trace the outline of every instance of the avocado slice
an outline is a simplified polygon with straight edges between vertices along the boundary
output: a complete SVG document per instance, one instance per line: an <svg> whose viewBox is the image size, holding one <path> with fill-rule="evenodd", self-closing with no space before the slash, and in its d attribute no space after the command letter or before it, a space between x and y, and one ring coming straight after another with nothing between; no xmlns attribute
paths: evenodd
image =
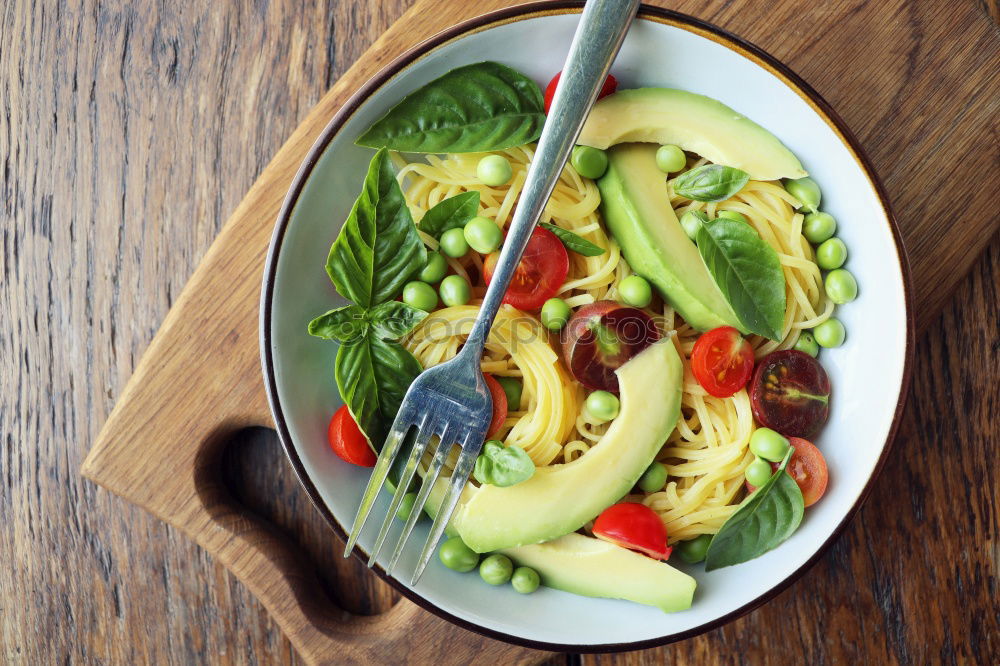
<svg viewBox="0 0 1000 666"><path fill-rule="evenodd" d="M607 542L577 533L570 533L552 541L502 550L519 566L527 566L536 570L545 586L584 596L622 599L657 607L667 613L690 608L696 584L695 579L667 564Z"/></svg>
<svg viewBox="0 0 1000 666"><path fill-rule="evenodd" d="M690 608L697 583L695 579L664 562L657 561L638 553L598 539L573 532L547 542L503 549L499 552L511 558L517 566L527 566L536 570L545 586L588 597L620 599L657 607L667 613ZM441 480L432 488L428 503L428 513L434 516L446 489L446 483ZM445 532L450 537L459 535L450 522Z"/></svg>
<svg viewBox="0 0 1000 666"><path fill-rule="evenodd" d="M640 88L619 91L599 100L592 109L576 143L602 149L625 142L651 142L657 144L672 144L706 158L712 162L742 169L754 180L776 180L782 178L800 178L807 175L798 159L770 132L724 104L709 97L681 90L665 88Z"/></svg>
<svg viewBox="0 0 1000 666"><path fill-rule="evenodd" d="M732 326L746 333L746 329L739 320L706 267L695 244L688 238L671 206L663 173L655 166L656 145L637 143L619 145L608 150L608 169L597 183L602 196L601 209L605 223L619 245L631 268L656 286L663 297L694 328L703 331L722 326Z"/></svg>
<svg viewBox="0 0 1000 666"><path fill-rule="evenodd" d="M675 427L679 419L683 370L681 360L671 339L667 338L652 344L616 371L619 379L621 410L600 442L580 458L570 463L540 467L530 479L510 487L467 485L451 523L468 546L480 553L551 540L577 530L627 493L633 487Z"/></svg>

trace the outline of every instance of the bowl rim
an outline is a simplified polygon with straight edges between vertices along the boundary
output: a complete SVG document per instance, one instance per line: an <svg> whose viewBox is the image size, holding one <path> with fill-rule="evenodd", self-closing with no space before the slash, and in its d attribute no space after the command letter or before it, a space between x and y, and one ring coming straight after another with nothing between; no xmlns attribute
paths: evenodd
<svg viewBox="0 0 1000 666"><path fill-rule="evenodd" d="M620 652L658 647L703 634L743 616L773 599L796 581L821 558L850 523L871 492L886 463L896 438L910 387L915 343L915 327L912 303L912 281L907 253L885 189L857 138L827 101L789 67L752 43L709 22L682 13L642 3L637 17L680 28L718 42L768 70L804 99L841 140L868 179L888 221L901 272L906 329L903 368L898 399L883 450L860 494L830 535L800 567L752 601L724 615L690 629L650 639L621 643L587 644L557 643L533 640L490 629L447 612L387 574L379 564L372 567L376 574L411 602L460 627L503 642L544 651L584 653ZM328 145L358 108L380 87L423 56L457 38L500 24L540 16L581 12L584 4L583 0L535 0L528 3L502 8L462 21L409 48L389 62L350 96L321 132L297 172L279 212L265 262L260 307L260 351L267 398L282 447L311 502L342 541L348 538L345 531L322 499L293 445L278 393L271 341L272 304L279 256L285 234L301 192ZM367 563L367 556L358 545L352 555Z"/></svg>

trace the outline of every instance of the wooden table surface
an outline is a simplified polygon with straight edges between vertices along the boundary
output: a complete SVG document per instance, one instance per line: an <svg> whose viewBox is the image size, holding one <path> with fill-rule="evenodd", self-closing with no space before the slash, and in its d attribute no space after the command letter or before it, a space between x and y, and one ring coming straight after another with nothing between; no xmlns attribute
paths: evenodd
<svg viewBox="0 0 1000 666"><path fill-rule="evenodd" d="M331 83L411 2L354 3L347 0L124 2L9 0L0 11L0 233L0 446L0 661L11 663L282 663L298 661L290 645L254 598L221 566L163 523L80 478L77 471L96 433L167 310L221 226L268 160ZM716 631L658 650L614 656L539 656L560 664L698 663L874 663L993 662L1000 660L998 614L998 485L995 444L1000 440L1000 311L1000 248L995 234L984 255L965 259L972 269L940 314L922 313L927 328L919 340L912 393L894 453L865 508L813 570L770 604ZM354 562L339 559L340 547L298 486L271 432L261 430L244 433L229 449L226 472L236 496L283 528L310 553L332 596L357 613L378 613L393 604L394 592ZM784 1L781 17L801 30L812 24L821 55L827 3ZM729 27L745 2L679 2L677 8ZM920 0L910 9L915 43L901 46L914 64L939 44L922 32L922 10L935 3ZM963 0L955 5L997 19L997 2ZM983 216L983 233L995 233L997 209L959 212ZM997 188L997 153L980 186ZM922 207L949 193L930 193L903 203ZM792 65L810 81L809 53ZM777 38L759 44L781 55ZM955 158L941 145L941 165Z"/></svg>

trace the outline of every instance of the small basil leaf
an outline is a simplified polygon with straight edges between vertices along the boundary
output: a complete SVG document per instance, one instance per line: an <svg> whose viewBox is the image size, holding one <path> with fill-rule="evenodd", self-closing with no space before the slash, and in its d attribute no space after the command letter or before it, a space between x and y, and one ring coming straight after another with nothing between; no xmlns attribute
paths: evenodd
<svg viewBox="0 0 1000 666"><path fill-rule="evenodd" d="M685 172L673 180L673 189L675 194L693 200L708 202L718 202L727 199L735 194L745 186L749 179L749 174L739 169L717 164L707 164Z"/></svg>
<svg viewBox="0 0 1000 666"><path fill-rule="evenodd" d="M379 394L379 405L382 417L386 424L391 424L397 413L407 390L412 382L423 370L418 360L405 348L394 342L370 338L369 343L372 351L373 367Z"/></svg>
<svg viewBox="0 0 1000 666"><path fill-rule="evenodd" d="M328 274L341 295L366 309L394 298L414 274L422 269L426 261L426 253L413 221L389 159L388 150L378 151L371 161L362 191L340 233L331 247L326 266Z"/></svg>
<svg viewBox="0 0 1000 666"><path fill-rule="evenodd" d="M406 390L422 369L418 361L404 348L398 344L369 335L351 343L340 344L336 360L335 376L342 398L361 429L371 442L380 444L384 437L386 426L394 420Z"/></svg>
<svg viewBox="0 0 1000 666"><path fill-rule="evenodd" d="M567 249L575 252L584 256L598 256L604 253L604 249L585 239L573 232L549 223L539 223L539 225L556 235Z"/></svg>
<svg viewBox="0 0 1000 666"><path fill-rule="evenodd" d="M778 256L774 249L762 239L753 228L743 222L726 218L717 218L702 225L697 234L696 240L699 251L709 271L745 328L751 332L775 340L781 339L786 304L785 281Z"/></svg>
<svg viewBox="0 0 1000 666"><path fill-rule="evenodd" d="M479 483L492 485L500 487L508 487L529 479L534 474L535 466L532 460L524 450L515 445L505 447L502 443L496 440L490 440L485 443L476 462L473 475Z"/></svg>
<svg viewBox="0 0 1000 666"><path fill-rule="evenodd" d="M476 191L469 191L443 200L426 212L418 225L419 229L438 239L442 233L452 228L464 227L467 222L477 214L480 200L480 193Z"/></svg>
<svg viewBox="0 0 1000 666"><path fill-rule="evenodd" d="M545 118L541 91L536 83L510 67L494 62L487 61L459 67L430 82L408 95L368 129L355 141L358 145L406 152L429 153L456 153L493 151L531 143L539 137Z"/></svg>
<svg viewBox="0 0 1000 666"><path fill-rule="evenodd" d="M803 517L804 501L798 485L785 470L794 449L790 448L778 470L769 479L744 501L736 512L730 516L710 543L706 557L706 571L745 562L759 556L772 549L785 540L797 529Z"/></svg>
<svg viewBox="0 0 1000 666"><path fill-rule="evenodd" d="M370 348L366 337L348 344L341 344L336 357L335 368L335 378L342 399L362 431L372 443L383 441L384 434L380 416L378 389L375 379Z"/></svg>
<svg viewBox="0 0 1000 666"><path fill-rule="evenodd" d="M429 313L399 301L388 301L377 306L369 312L372 334L382 340L396 341L408 333L420 323Z"/></svg>
<svg viewBox="0 0 1000 666"><path fill-rule="evenodd" d="M368 323L365 310L359 306L354 304L328 311L311 321L308 326L308 333L319 338L336 340L342 343L349 343L365 336L368 332Z"/></svg>

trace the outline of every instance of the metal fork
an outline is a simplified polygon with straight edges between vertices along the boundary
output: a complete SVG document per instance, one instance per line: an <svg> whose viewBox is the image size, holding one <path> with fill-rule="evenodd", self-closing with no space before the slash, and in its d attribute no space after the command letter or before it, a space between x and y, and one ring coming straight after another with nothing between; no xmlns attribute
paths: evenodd
<svg viewBox="0 0 1000 666"><path fill-rule="evenodd" d="M394 517L413 478L419 462L429 450L434 450L433 458L388 565L387 574L393 570L455 443L462 449L411 580L411 586L419 579L448 523L481 450L492 413L492 401L480 367L484 345L501 302L530 237L558 179L639 5L639 0L587 0L546 122L494 274L467 341L454 359L422 372L409 388L383 446L362 500L343 555L349 557L399 451L413 429L417 433L367 565L373 564L388 536ZM435 450L431 448L434 436L439 440Z"/></svg>

